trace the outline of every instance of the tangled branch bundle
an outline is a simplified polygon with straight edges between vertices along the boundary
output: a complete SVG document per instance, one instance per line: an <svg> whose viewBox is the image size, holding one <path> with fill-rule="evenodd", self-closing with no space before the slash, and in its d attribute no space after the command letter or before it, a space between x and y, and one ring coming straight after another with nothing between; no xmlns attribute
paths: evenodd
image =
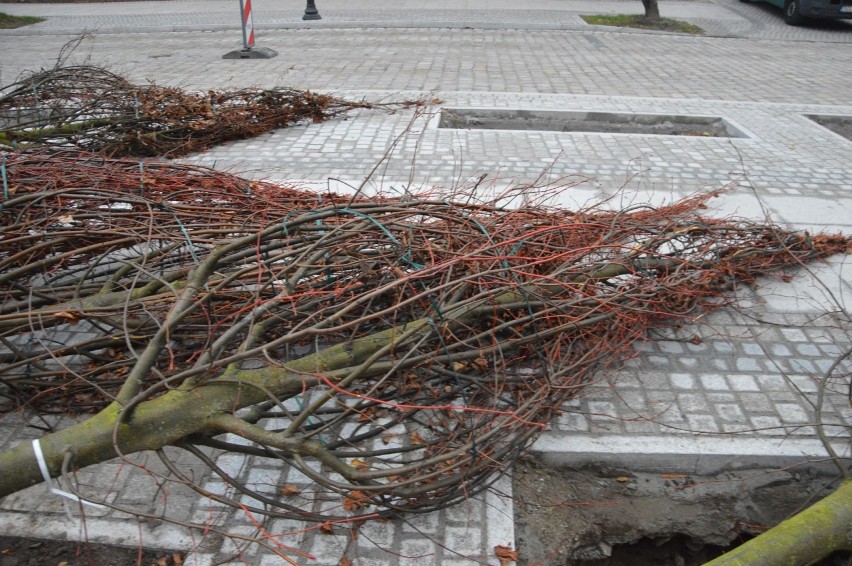
<svg viewBox="0 0 852 566"><path fill-rule="evenodd" d="M693 197L664 207L614 211L594 206L575 212L539 205L516 208L430 197L354 199L304 192L195 167L134 161L87 156L22 152L6 155L8 193L0 214L0 339L4 345L2 377L6 411L20 406L100 408L112 399L108 449L114 437L124 453L152 447L151 439L185 448L216 469L199 447L208 446L285 461L343 500L339 508L300 507L279 492L247 492L256 502L251 512L323 520L393 511L426 511L455 503L482 488L535 438L552 414L603 370L632 355L632 344L647 337L651 328L724 304L732 283L847 250L847 237L794 233L767 223L705 218L696 213L711 195ZM133 424L127 437L120 423Z"/></svg>
<svg viewBox="0 0 852 566"><path fill-rule="evenodd" d="M68 147L115 156L161 156L176 157L204 150L227 141L251 138L273 129L286 127L302 121L321 122L351 110L360 108L377 109L418 103L386 104L348 101L331 96L283 88L264 89L254 88L197 93L154 84L135 85L118 75L96 66L58 66L49 70L33 73L20 81L0 88L0 147Z"/></svg>

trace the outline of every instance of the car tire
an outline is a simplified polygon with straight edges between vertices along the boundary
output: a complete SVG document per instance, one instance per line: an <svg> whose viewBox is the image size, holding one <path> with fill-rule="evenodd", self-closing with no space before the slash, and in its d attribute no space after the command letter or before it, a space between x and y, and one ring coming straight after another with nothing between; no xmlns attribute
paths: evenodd
<svg viewBox="0 0 852 566"><path fill-rule="evenodd" d="M797 26L803 24L805 19L800 12L800 0L785 0L784 9L784 17L785 21L788 25Z"/></svg>

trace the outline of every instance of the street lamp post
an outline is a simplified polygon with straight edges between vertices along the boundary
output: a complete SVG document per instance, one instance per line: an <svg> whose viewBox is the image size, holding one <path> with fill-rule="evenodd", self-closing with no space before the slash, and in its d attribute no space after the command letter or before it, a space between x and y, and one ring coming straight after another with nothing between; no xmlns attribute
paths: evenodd
<svg viewBox="0 0 852 566"><path fill-rule="evenodd" d="M317 20L322 19L315 5L315 0L307 0L307 4L305 12L302 19L305 20Z"/></svg>

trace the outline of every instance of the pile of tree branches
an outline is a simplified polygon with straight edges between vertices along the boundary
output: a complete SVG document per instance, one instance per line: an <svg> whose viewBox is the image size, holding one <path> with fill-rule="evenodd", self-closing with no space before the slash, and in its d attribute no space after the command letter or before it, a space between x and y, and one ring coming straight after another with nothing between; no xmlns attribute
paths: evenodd
<svg viewBox="0 0 852 566"><path fill-rule="evenodd" d="M211 447L287 462L342 499L340 508L321 513L276 493L247 492L258 502L250 512L319 520L374 516L397 511L426 511L450 505L482 489L533 441L556 410L604 370L635 354L631 346L655 328L726 304L733 285L782 268L847 251L847 237L791 232L766 222L708 218L698 214L711 194L692 197L666 206L611 210L602 204L574 212L518 199L510 192L491 202L479 202L459 191L455 200L429 195L371 198L321 195L178 164L29 151L4 155L4 195L0 217L0 336L4 409L76 407L101 410L86 423L43 437L41 443L51 474L58 475L73 446L73 465L83 467L123 454L173 445L193 453L224 478L202 448ZM0 496L42 480L28 444L0 454Z"/></svg>
<svg viewBox="0 0 852 566"><path fill-rule="evenodd" d="M18 81L0 88L0 147L12 148L29 147L70 147L117 157L128 156L154 156L177 157L204 150L227 141L251 138L274 129L286 127L304 121L321 122L355 109L388 109L420 103L371 103L364 101L348 101L337 97L286 88L223 90L203 93L152 84L137 85L103 68L89 65L79 66L60 66L32 73Z"/></svg>

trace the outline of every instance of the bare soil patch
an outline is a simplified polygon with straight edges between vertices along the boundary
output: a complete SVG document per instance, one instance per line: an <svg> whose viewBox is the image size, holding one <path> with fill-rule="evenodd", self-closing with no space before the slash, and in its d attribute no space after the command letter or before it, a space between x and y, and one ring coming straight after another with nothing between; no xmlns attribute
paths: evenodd
<svg viewBox="0 0 852 566"><path fill-rule="evenodd" d="M852 116L847 117L841 116L807 116L812 120L824 127L845 138L848 140L852 141Z"/></svg>
<svg viewBox="0 0 852 566"><path fill-rule="evenodd" d="M830 493L835 486L831 477L805 473L754 469L722 472L712 476L695 476L684 474L647 473L603 466L580 469L556 469L527 458L514 466L515 524L520 563L542 566L628 566L645 565L666 566L699 566L766 530ZM834 555L817 563L823 566L847 566L850 553L843 556Z"/></svg>
<svg viewBox="0 0 852 566"><path fill-rule="evenodd" d="M16 537L0 536L0 566L52 566L56 565L73 566L180 566L183 562L184 552L145 549L93 543L35 539Z"/></svg>
<svg viewBox="0 0 852 566"><path fill-rule="evenodd" d="M562 111L539 110L442 108L438 127L452 129L480 129L590 133L623 133L649 135L667 135L713 137L746 137L730 126L723 118L716 116L673 115L606 112Z"/></svg>

